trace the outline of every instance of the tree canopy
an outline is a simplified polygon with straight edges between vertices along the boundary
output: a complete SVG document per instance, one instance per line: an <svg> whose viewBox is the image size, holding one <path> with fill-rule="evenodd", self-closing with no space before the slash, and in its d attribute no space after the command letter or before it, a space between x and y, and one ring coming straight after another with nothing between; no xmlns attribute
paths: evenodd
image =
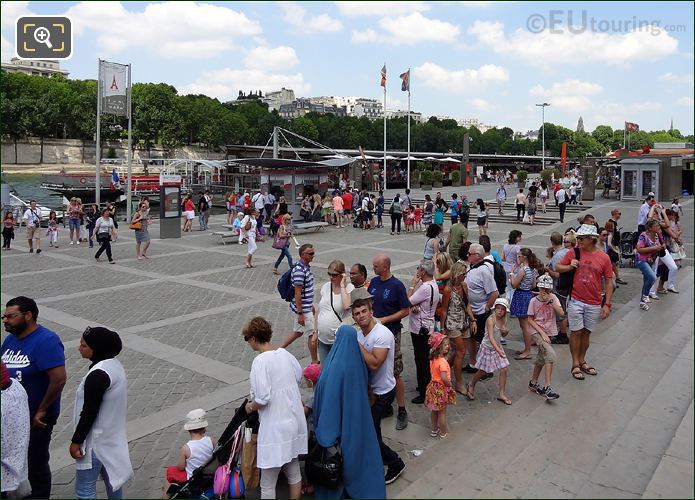
<svg viewBox="0 0 695 500"><path fill-rule="evenodd" d="M266 145L273 128L277 125L336 149L355 149L360 145L367 149L380 151L383 147L383 124L381 120L371 121L365 117L340 117L310 113L293 120L285 120L258 100L222 102L204 95L180 95L173 86L163 83L135 83L132 89L133 145L150 149L156 143L166 148L193 144L215 149L226 144ZM68 80L59 74L49 78L0 71L0 100L3 136L14 140L30 137L94 140L96 128L96 80ZM511 128L491 128L483 133L473 126L469 129L458 126L455 120L432 117L423 123L411 122L411 151L461 154L465 132L470 133L470 153L532 155L541 149L541 140L515 139ZM592 133L578 132L547 122L545 128L546 154L559 157L562 143L566 141L569 158L600 155L623 146L623 130L613 130L609 125L598 125ZM679 130L662 131L639 131L630 135L630 149L639 149L645 145L652 146L656 142L693 142L693 135L683 137ZM387 149L405 151L407 147L407 118L387 119ZM127 122L125 118L102 115L102 139L127 138Z"/></svg>

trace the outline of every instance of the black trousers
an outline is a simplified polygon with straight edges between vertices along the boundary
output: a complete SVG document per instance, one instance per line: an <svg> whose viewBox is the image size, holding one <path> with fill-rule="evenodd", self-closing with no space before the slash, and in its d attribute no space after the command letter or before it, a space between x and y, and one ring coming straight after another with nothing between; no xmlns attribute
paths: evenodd
<svg viewBox="0 0 695 500"><path fill-rule="evenodd" d="M381 421L386 413L387 409L391 407L395 397L396 388L395 387L390 391L382 395L375 395L376 401L371 408L371 412L379 444L382 461L385 466L390 466L401 461L400 456L387 445L383 441L381 429Z"/></svg>
<svg viewBox="0 0 695 500"><path fill-rule="evenodd" d="M412 342L416 369L416 376L419 394L424 396L431 377L429 367L429 345L428 343L429 335L423 335L411 332L410 334Z"/></svg>
<svg viewBox="0 0 695 500"><path fill-rule="evenodd" d="M516 204L516 210L517 214L516 216L516 220L519 221L522 219L525 209L525 205L521 204Z"/></svg>
<svg viewBox="0 0 695 500"><path fill-rule="evenodd" d="M564 217L567 203L565 202L558 204L560 216L560 222L564 222Z"/></svg>
<svg viewBox="0 0 695 500"><path fill-rule="evenodd" d="M111 243L110 239L108 239L100 242L100 246L99 250L95 253L95 258L99 258L102 254L105 251L109 261L113 261L111 247Z"/></svg>
<svg viewBox="0 0 695 500"><path fill-rule="evenodd" d="M48 425L45 429L31 427L28 451L28 477L32 491L29 498L44 499L50 498L52 482L52 476L49 464L50 457L49 450L53 428L58 417L46 417L42 420Z"/></svg>
<svg viewBox="0 0 695 500"><path fill-rule="evenodd" d="M395 231L397 226L397 232L400 233L401 229L401 225L402 213L394 213L396 214L391 214L391 232Z"/></svg>

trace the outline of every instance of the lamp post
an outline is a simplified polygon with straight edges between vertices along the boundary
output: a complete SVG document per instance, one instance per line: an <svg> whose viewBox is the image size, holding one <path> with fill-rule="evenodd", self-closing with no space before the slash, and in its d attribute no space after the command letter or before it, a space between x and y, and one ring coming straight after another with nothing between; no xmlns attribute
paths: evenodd
<svg viewBox="0 0 695 500"><path fill-rule="evenodd" d="M544 170L545 166L545 135L544 137L545 124L544 113L545 107L550 106L550 104L546 102L540 104L536 104L537 107L541 107L542 109L542 170Z"/></svg>

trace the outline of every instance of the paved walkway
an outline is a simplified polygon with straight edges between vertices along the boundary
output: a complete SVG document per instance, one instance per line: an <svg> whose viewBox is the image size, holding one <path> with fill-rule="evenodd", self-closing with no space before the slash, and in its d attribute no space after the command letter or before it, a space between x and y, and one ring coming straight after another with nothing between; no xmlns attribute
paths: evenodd
<svg viewBox="0 0 695 500"><path fill-rule="evenodd" d="M515 404L508 408L495 401L496 380L478 384L474 403L461 400L449 411L452 432L444 443L429 438L429 416L423 408L408 405L410 424L405 431L395 431L395 419L385 420L384 435L409 464L404 477L388 488L389 497L548 496L638 496L645 492L676 497L692 480L692 281L692 266L679 273L680 296L669 295L646 314L635 314L635 302L642 276L634 269L624 269L623 276L630 284L619 289L614 300L614 314L595 337L592 361L602 374L580 383L568 379L567 347L558 346L559 361L554 384L562 398L553 404L543 404L526 390L532 363L521 361L511 363L508 392ZM61 248L47 249L40 255L28 254L19 230L13 251L2 253L2 302L22 293L38 299L41 323L60 334L66 348L68 383L63 394L62 413L51 444L55 499L73 496L75 467L68 454L75 389L89 366L76 351L84 326L100 324L117 330L125 341L121 360L129 378L128 432L135 477L126 487L127 497L158 498L164 466L173 464L186 437L180 423L188 410L199 407L209 410L210 433L217 438L248 391L248 370L254 355L240 336L241 325L250 317L261 314L272 322L278 339L291 328L287 305L277 294L271 267L278 253L267 242L260 245L255 269L244 269L245 246L216 244L208 232L192 232L179 239L153 240L149 262L134 259L134 235L124 226L113 249L117 265L95 262L87 245L66 246L67 231L60 230ZM318 252L313 266L318 285L326 280L325 271L332 259L363 263L369 268L376 252L389 252L397 278L409 280L418 264L425 240L421 233L390 236L388 230L329 229L325 232L300 234L299 242L313 242ZM522 227L524 244L543 256L550 233L571 224ZM591 211L600 221L607 220L612 206L622 207L626 230L634 224L637 203L594 202ZM414 370L409 339L404 335L405 376L408 402L414 394ZM504 244L514 224L492 224L489 233L496 248ZM470 197L492 198L494 186L457 189ZM298 341L289 349L305 364L309 361L305 342ZM518 324L513 320L509 351L522 345ZM693 228L693 206L692 199L686 200L686 228ZM215 231L225 220L214 216L211 226ZM693 256L692 235L688 234L686 250ZM673 481L674 474L689 481ZM448 199L451 187L441 190ZM417 458L411 450L425 451ZM150 233L159 233L156 223Z"/></svg>

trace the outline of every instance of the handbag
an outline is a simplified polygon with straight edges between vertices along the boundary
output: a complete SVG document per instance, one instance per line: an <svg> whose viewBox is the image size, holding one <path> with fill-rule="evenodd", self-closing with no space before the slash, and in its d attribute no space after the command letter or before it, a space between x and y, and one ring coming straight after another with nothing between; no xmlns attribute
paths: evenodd
<svg viewBox="0 0 695 500"><path fill-rule="evenodd" d="M289 238L287 237L279 237L277 232L272 244L272 248L276 249L281 250L287 246Z"/></svg>
<svg viewBox="0 0 695 500"><path fill-rule="evenodd" d="M142 222L143 221L139 220L135 222L131 222L129 225L129 228L133 230L141 230L142 228Z"/></svg>
<svg viewBox="0 0 695 500"><path fill-rule="evenodd" d="M103 233L98 233L96 238L97 240L97 242L102 243L108 241L110 241L110 234L107 232L101 232Z"/></svg>
<svg viewBox="0 0 695 500"><path fill-rule="evenodd" d="M343 459L338 442L327 448L322 446L317 442L310 451L305 466L305 470L307 477L311 483L330 489L337 489L342 482L343 464Z"/></svg>
<svg viewBox="0 0 695 500"><path fill-rule="evenodd" d="M241 470L245 486L249 487L251 489L257 488L260 483L260 470L257 466L257 442L258 434L252 433L252 428L245 428L245 439L242 447L241 460Z"/></svg>
<svg viewBox="0 0 695 500"><path fill-rule="evenodd" d="M246 223L244 227L244 230L247 231L251 229L252 225L251 221L249 220L250 221Z"/></svg>
<svg viewBox="0 0 695 500"><path fill-rule="evenodd" d="M225 464L218 467L215 471L213 482L213 492L216 498L221 499L226 498L229 493L236 493L240 488L242 497L244 488L243 483L243 479L239 470L235 462L241 446L241 435L245 426L241 425L234 433L232 448L228 460ZM235 491L230 491L233 487ZM235 496L234 498L239 498L239 496Z"/></svg>

